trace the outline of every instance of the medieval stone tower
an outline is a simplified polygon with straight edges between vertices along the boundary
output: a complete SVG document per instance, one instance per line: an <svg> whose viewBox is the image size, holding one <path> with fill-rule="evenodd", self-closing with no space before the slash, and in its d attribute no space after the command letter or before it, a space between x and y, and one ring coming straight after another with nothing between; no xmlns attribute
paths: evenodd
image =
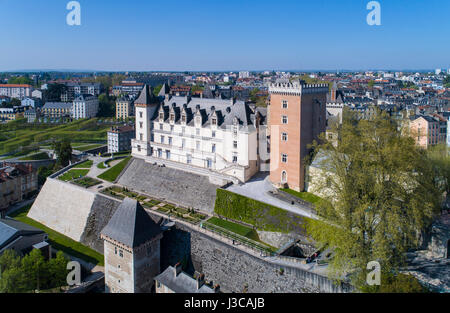
<svg viewBox="0 0 450 313"><path fill-rule="evenodd" d="M105 275L105 291L115 293L134 293L151 292L154 284L154 277L160 273L160 241L162 237L162 232L159 226L151 218L137 201L127 198L125 198L101 233L101 237L104 241Z"/></svg>
<svg viewBox="0 0 450 313"><path fill-rule="evenodd" d="M303 191L305 182L305 164L304 160L308 155L310 150L307 146L317 139L320 133L325 132L326 128L326 101L329 88L327 84L306 84L302 81L297 81L272 84L269 88L270 98L270 117L269 115L271 153L270 158L270 180L276 187L283 187L285 186L297 191Z"/></svg>
<svg viewBox="0 0 450 313"><path fill-rule="evenodd" d="M152 88L147 85L145 85L140 94L138 98L134 101L135 106L136 122L136 136L134 140L132 140L132 150L133 154L141 155L145 156L153 154L150 147L152 124L151 119L155 113L159 106L159 102L158 98L153 95Z"/></svg>

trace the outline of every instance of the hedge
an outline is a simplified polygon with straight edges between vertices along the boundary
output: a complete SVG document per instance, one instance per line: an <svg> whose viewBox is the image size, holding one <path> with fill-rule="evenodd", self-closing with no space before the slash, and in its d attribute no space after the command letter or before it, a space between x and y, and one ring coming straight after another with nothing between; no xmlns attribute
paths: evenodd
<svg viewBox="0 0 450 313"><path fill-rule="evenodd" d="M293 232L306 235L306 225L309 219L271 205L222 189L217 189L215 207L214 212L220 216L254 225L261 230L267 231L284 232L284 233Z"/></svg>

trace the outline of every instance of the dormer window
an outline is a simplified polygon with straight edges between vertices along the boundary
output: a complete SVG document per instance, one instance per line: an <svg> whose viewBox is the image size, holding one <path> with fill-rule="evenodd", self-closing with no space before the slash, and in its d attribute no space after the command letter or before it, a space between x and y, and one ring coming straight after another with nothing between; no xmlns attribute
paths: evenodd
<svg viewBox="0 0 450 313"><path fill-rule="evenodd" d="M186 115L184 112L181 117L181 122L184 124L186 124Z"/></svg>
<svg viewBox="0 0 450 313"><path fill-rule="evenodd" d="M196 126L200 126L201 124L201 116L197 116L195 119L195 122Z"/></svg>
<svg viewBox="0 0 450 313"><path fill-rule="evenodd" d="M161 122L162 121L164 120L164 112L161 111L159 114L159 118Z"/></svg>
<svg viewBox="0 0 450 313"><path fill-rule="evenodd" d="M176 114L172 113L170 115L170 122L173 123L175 122L175 115Z"/></svg>
<svg viewBox="0 0 450 313"><path fill-rule="evenodd" d="M212 118L211 123L213 126L217 126L217 118L213 117L215 118Z"/></svg>

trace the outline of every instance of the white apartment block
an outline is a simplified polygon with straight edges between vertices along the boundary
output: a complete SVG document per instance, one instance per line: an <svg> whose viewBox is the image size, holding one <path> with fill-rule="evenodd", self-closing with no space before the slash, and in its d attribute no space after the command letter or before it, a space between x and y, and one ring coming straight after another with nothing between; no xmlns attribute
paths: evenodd
<svg viewBox="0 0 450 313"><path fill-rule="evenodd" d="M31 85L23 84L0 84L0 96L6 96L12 98L23 99L27 97L31 97L32 87Z"/></svg>
<svg viewBox="0 0 450 313"><path fill-rule="evenodd" d="M162 104L148 102L150 95L143 96L144 90L136 101L136 139L132 141L132 152L134 156L147 158L150 160L162 160L184 165L191 170L196 168L208 170L222 175L236 178L243 182L249 179L261 168L261 153L267 153L266 138L265 113L251 108L244 101L183 97L171 97L167 96Z"/></svg>
<svg viewBox="0 0 450 313"><path fill-rule="evenodd" d="M97 115L99 106L98 98L94 96L88 95L78 95L73 101L72 114L74 119L91 118L95 117Z"/></svg>

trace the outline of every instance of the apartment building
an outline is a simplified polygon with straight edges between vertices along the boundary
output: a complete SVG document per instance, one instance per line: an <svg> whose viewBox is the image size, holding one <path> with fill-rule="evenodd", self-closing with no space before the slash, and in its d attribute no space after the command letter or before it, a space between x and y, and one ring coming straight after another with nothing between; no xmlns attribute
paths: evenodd
<svg viewBox="0 0 450 313"><path fill-rule="evenodd" d="M108 153L116 153L124 151L128 151L131 150L131 140L135 138L135 130L133 126L124 126L120 127L113 127L109 130L107 134L108 142Z"/></svg>
<svg viewBox="0 0 450 313"><path fill-rule="evenodd" d="M54 118L67 117L71 117L72 115L73 103L69 102L48 102L42 107L41 111L43 116Z"/></svg>
<svg viewBox="0 0 450 313"><path fill-rule="evenodd" d="M113 90L112 91L114 96L119 96L124 94L133 95L137 96L140 92L144 86L144 83L137 82L134 80L129 80L125 81L122 81L120 85L113 86Z"/></svg>
<svg viewBox="0 0 450 313"><path fill-rule="evenodd" d="M61 96L61 101L64 102L70 102L74 100L80 95L89 95L97 97L99 96L102 90L102 85L99 83L83 83L67 82L63 84L67 87L67 88L66 92L62 93Z"/></svg>
<svg viewBox="0 0 450 313"><path fill-rule="evenodd" d="M25 196L38 189L38 175L33 169L31 165L15 164L4 163L0 165L0 211L5 210L11 205L12 205L23 200Z"/></svg>
<svg viewBox="0 0 450 313"><path fill-rule="evenodd" d="M0 96L6 96L12 98L23 99L27 97L31 97L32 90L32 86L27 84L0 84Z"/></svg>
<svg viewBox="0 0 450 313"><path fill-rule="evenodd" d="M98 112L99 106L98 98L96 96L88 95L79 95L73 100L72 115L74 119L92 118L96 116Z"/></svg>
<svg viewBox="0 0 450 313"><path fill-rule="evenodd" d="M445 118L441 116L423 115L416 115L410 117L409 126L410 135L415 139L417 145L421 147L426 149L431 146L439 144L446 144L447 123Z"/></svg>
<svg viewBox="0 0 450 313"><path fill-rule="evenodd" d="M130 97L121 97L116 100L116 118L119 119L125 119L131 117L135 115L134 104L134 100L130 99Z"/></svg>
<svg viewBox="0 0 450 313"><path fill-rule="evenodd" d="M287 187L297 191L303 191L305 182L305 159L308 155L310 151L309 144L318 139L318 135L326 131L326 107L327 95L329 88L327 84L306 84L302 81L298 80L291 82L287 81L283 82L278 82L269 86L270 100L269 114L270 142L270 180L276 187Z"/></svg>
<svg viewBox="0 0 450 313"><path fill-rule="evenodd" d="M144 158L149 156L157 160L166 160L186 165L191 168L201 168L237 178L244 183L260 170L260 152L268 148L260 146L260 131L263 142L266 138L265 129L265 118L260 111L254 110L242 101L215 99L195 98L188 96L183 97L166 95L163 103L159 104L158 99L151 94L150 88L146 86L135 103L136 109L136 139L132 141L132 152L134 156Z"/></svg>

